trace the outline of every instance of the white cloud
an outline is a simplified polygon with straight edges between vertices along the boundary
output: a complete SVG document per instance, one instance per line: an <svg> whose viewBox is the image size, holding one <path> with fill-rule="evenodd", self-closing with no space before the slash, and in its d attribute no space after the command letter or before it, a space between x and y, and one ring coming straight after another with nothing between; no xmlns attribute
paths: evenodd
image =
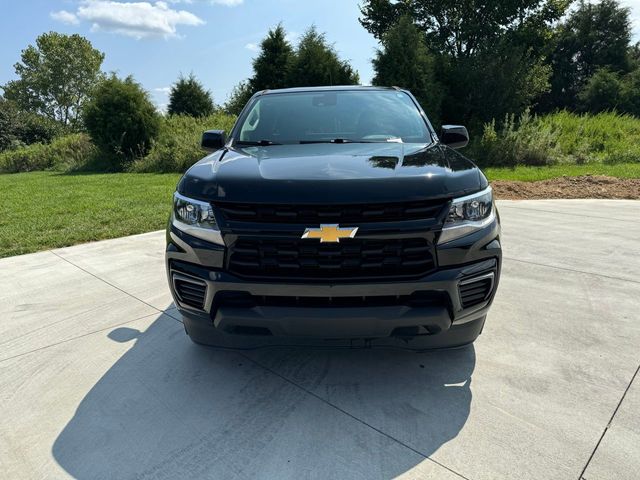
<svg viewBox="0 0 640 480"><path fill-rule="evenodd" d="M165 95L170 93L171 89L171 87L159 87L153 89L153 92L157 92Z"/></svg>
<svg viewBox="0 0 640 480"><path fill-rule="evenodd" d="M51 12L50 14L51 18L57 21L67 24L75 25L79 24L79 20L75 14L64 10L56 12Z"/></svg>
<svg viewBox="0 0 640 480"><path fill-rule="evenodd" d="M232 7L237 6L243 3L244 0L210 0L210 3L223 5L226 6Z"/></svg>
<svg viewBox="0 0 640 480"><path fill-rule="evenodd" d="M247 43L245 46L246 49L252 51L252 52L256 52L259 51L259 45L255 43Z"/></svg>
<svg viewBox="0 0 640 480"><path fill-rule="evenodd" d="M136 38L157 37L171 38L179 36L177 30L179 26L198 26L206 23L200 18L189 11L172 9L165 1L147 2L127 2L111 0L83 0L75 13L63 11L51 13L52 18L63 22L76 24L82 21L90 22L92 31L102 31L120 34Z"/></svg>
<svg viewBox="0 0 640 480"><path fill-rule="evenodd" d="M216 4L230 7L234 7L243 4L244 0L204 0L208 3L212 4ZM200 0L167 0L171 3L183 3L190 4L198 2Z"/></svg>

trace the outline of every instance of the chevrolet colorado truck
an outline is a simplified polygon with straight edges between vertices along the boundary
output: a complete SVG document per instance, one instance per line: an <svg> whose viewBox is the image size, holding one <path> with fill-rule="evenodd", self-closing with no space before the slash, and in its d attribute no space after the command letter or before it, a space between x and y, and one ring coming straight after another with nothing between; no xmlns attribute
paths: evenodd
<svg viewBox="0 0 640 480"><path fill-rule="evenodd" d="M481 332L498 284L501 265L500 224L490 185L480 169L456 150L469 143L466 127L445 125L438 136L420 105L410 92L397 88L345 86L265 90L252 96L228 136L222 130L205 131L201 144L210 154L192 166L179 181L167 230L166 267L171 291L188 335L196 343L233 348L251 348L282 345L309 345L358 347L397 347L415 350L461 346L473 342Z"/></svg>

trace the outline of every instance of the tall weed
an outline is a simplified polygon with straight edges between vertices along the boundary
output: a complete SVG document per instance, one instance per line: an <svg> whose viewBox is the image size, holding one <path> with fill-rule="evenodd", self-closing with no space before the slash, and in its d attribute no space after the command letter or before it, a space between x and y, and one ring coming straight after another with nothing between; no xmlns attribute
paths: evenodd
<svg viewBox="0 0 640 480"><path fill-rule="evenodd" d="M97 149L86 134L78 133L55 138L50 144L37 143L0 153L0 173L13 173L40 170L51 170L68 171L85 169L86 165L94 159L97 154Z"/></svg>
<svg viewBox="0 0 640 480"><path fill-rule="evenodd" d="M631 163L640 162L640 119L627 115L609 112L592 115L585 114L580 115L564 111L538 117L526 112L519 117L507 116L501 124L497 125L495 121L485 125L482 137L472 142L469 155L482 166L509 166L526 165L533 166L563 164L612 163Z"/></svg>
<svg viewBox="0 0 640 480"><path fill-rule="evenodd" d="M205 156L205 152L199 147L203 131L210 129L221 129L229 133L236 117L221 113L217 113L207 117L197 118L186 116L171 116L164 119L161 125L160 133L158 138L147 155L134 161L131 170L137 172L183 172L196 162Z"/></svg>

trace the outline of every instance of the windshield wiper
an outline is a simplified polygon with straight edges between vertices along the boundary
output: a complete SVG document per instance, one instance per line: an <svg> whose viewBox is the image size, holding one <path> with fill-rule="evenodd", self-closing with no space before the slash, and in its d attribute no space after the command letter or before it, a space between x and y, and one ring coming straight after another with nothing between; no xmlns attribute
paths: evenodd
<svg viewBox="0 0 640 480"><path fill-rule="evenodd" d="M343 138L336 138L334 139L312 140L302 140L298 143L303 144L328 143L336 143L340 144L345 143L370 143L366 141L359 141Z"/></svg>
<svg viewBox="0 0 640 480"><path fill-rule="evenodd" d="M303 140L298 143L303 144L329 143L341 144L350 143L388 143L401 141L400 139L392 138L384 140L356 140L344 138L334 138L336 139L312 140Z"/></svg>
<svg viewBox="0 0 640 480"><path fill-rule="evenodd" d="M238 141L234 142L234 145L247 146L264 146L281 145L281 143L274 142L270 140L261 140L257 141Z"/></svg>

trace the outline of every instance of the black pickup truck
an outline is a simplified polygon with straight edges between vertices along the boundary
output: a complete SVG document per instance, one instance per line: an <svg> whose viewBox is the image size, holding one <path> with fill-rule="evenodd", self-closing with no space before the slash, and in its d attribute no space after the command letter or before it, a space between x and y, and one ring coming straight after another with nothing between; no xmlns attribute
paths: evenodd
<svg viewBox="0 0 640 480"><path fill-rule="evenodd" d="M501 262L500 224L490 185L481 171L456 150L469 142L465 127L445 125L438 136L417 100L406 89L350 86L284 89L259 92L248 102L227 138L222 130L205 131L201 145L211 153L190 168L179 182L167 231L166 264L170 287L188 335L197 343L235 348L283 345L313 345L358 347L381 346L422 349L460 346L474 341L481 332L499 281Z"/></svg>

